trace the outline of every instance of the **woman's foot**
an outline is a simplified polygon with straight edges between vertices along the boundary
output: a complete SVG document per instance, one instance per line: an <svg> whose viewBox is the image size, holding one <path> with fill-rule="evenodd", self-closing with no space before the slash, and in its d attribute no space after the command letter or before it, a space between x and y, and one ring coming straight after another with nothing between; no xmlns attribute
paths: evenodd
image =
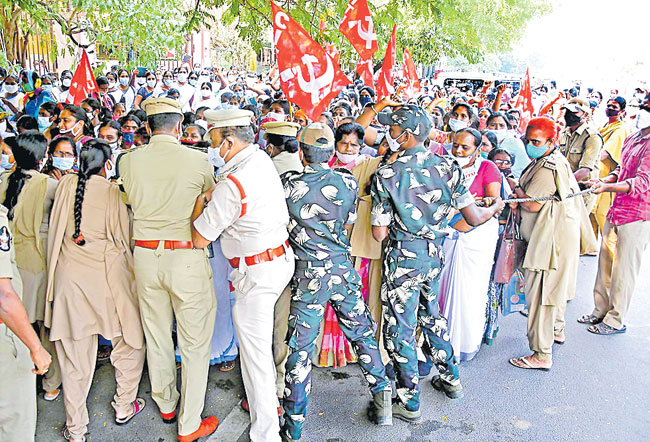
<svg viewBox="0 0 650 442"><path fill-rule="evenodd" d="M132 402L127 410L119 413L116 409L116 416L115 420L118 425L122 425L128 422L139 413L143 410L146 404L145 400L141 398L136 398L136 400ZM113 407L116 407L116 403L112 402Z"/></svg>
<svg viewBox="0 0 650 442"><path fill-rule="evenodd" d="M112 346L108 345L100 345L98 346L97 359L98 361L102 361L110 358L110 357L112 350Z"/></svg>
<svg viewBox="0 0 650 442"><path fill-rule="evenodd" d="M220 364L219 369L222 372L228 372L234 369L235 367L235 362L234 360L232 361L227 361Z"/></svg>
<svg viewBox="0 0 650 442"><path fill-rule="evenodd" d="M52 401L56 400L59 396L61 391L60 389L56 389L48 392L46 391L44 395L44 400L47 401Z"/></svg>
<svg viewBox="0 0 650 442"><path fill-rule="evenodd" d="M552 365L552 361L544 361L540 359L535 355L530 355L532 356L527 356L509 359L510 364L518 368L524 369L535 370L550 371Z"/></svg>

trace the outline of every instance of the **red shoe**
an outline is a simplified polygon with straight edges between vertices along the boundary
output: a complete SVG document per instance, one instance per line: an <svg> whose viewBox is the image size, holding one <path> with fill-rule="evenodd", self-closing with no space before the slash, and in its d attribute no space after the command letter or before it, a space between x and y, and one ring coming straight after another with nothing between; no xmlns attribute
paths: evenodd
<svg viewBox="0 0 650 442"><path fill-rule="evenodd" d="M203 437L207 436L211 434L217 429L219 422L217 416L211 416L203 419L198 429L192 433L188 435L178 435L178 442L191 442Z"/></svg>
<svg viewBox="0 0 650 442"><path fill-rule="evenodd" d="M171 411L173 412L167 413L160 412L163 422L168 424L175 423L177 419L176 416L176 410Z"/></svg>

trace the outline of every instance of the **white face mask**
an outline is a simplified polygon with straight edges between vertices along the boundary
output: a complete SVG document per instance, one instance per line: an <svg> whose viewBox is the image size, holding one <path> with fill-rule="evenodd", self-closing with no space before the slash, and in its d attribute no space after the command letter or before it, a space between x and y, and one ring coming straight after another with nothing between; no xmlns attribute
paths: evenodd
<svg viewBox="0 0 650 442"><path fill-rule="evenodd" d="M452 132L456 132L467 127L468 126L467 122L458 120L456 119L449 119L448 125Z"/></svg>
<svg viewBox="0 0 650 442"><path fill-rule="evenodd" d="M171 87L173 83L171 79L165 79L164 78L163 83L166 87Z"/></svg>
<svg viewBox="0 0 650 442"><path fill-rule="evenodd" d="M94 114L91 112L87 112L86 115L88 120L90 121L94 120Z"/></svg>
<svg viewBox="0 0 650 442"><path fill-rule="evenodd" d="M640 130L650 127L650 112L644 109L640 109L639 112L636 117L636 128Z"/></svg>
<svg viewBox="0 0 650 442"><path fill-rule="evenodd" d="M354 161L359 155L358 153L356 154L347 154L336 151L336 155L339 161L344 164L348 164Z"/></svg>
<svg viewBox="0 0 650 442"><path fill-rule="evenodd" d="M70 87L71 83L71 78L65 78L63 79L62 79L61 83L63 87Z"/></svg>
<svg viewBox="0 0 650 442"><path fill-rule="evenodd" d="M491 130L495 135L499 144L501 144L505 138L508 134L508 130L506 129L499 129L497 130Z"/></svg>
<svg viewBox="0 0 650 442"><path fill-rule="evenodd" d="M285 119L285 115L280 113L272 112L268 112L266 116L266 117L271 119L274 121L284 121Z"/></svg>
<svg viewBox="0 0 650 442"><path fill-rule="evenodd" d="M108 85L109 87L109 89L113 89L117 87L117 83L112 81L109 81Z"/></svg>
<svg viewBox="0 0 650 442"><path fill-rule="evenodd" d="M400 150L401 146L407 141L405 140L401 143L396 140L404 134L400 134L397 138L393 138L390 133L390 131L386 131L386 139L389 146L389 150L392 152L396 152Z"/></svg>
<svg viewBox="0 0 650 442"><path fill-rule="evenodd" d="M227 151L223 158L220 153L222 147L226 140L223 140L219 146L214 148L212 147L208 149L208 160L214 167L218 169L222 167L226 164L225 160L225 156L227 156L230 150Z"/></svg>
<svg viewBox="0 0 650 442"><path fill-rule="evenodd" d="M120 77L119 80L120 85L123 86L123 87L128 85L129 83L129 78L127 77Z"/></svg>
<svg viewBox="0 0 650 442"><path fill-rule="evenodd" d="M117 150L118 150L118 142L116 141L117 142L109 143L109 146L114 155Z"/></svg>
<svg viewBox="0 0 650 442"><path fill-rule="evenodd" d="M50 117L44 116L39 116L38 119L38 123L39 129L42 133L43 132L48 128L49 128L51 124Z"/></svg>
<svg viewBox="0 0 650 442"><path fill-rule="evenodd" d="M469 165L470 161L472 160L473 156L461 157L456 156L452 154L453 159L454 158L461 168L465 167L465 166Z"/></svg>
<svg viewBox="0 0 650 442"><path fill-rule="evenodd" d="M74 158L56 157L52 157L52 166L59 170L65 171L68 170L72 169L74 165Z"/></svg>
<svg viewBox="0 0 650 442"><path fill-rule="evenodd" d="M1 166L4 170L8 170L12 168L13 167L15 163L11 163L9 160L9 155L7 154L2 154L1 157Z"/></svg>
<svg viewBox="0 0 650 442"><path fill-rule="evenodd" d="M148 88L154 88L156 84L156 80L147 80L146 83Z"/></svg>
<svg viewBox="0 0 650 442"><path fill-rule="evenodd" d="M187 74L183 73L179 73L177 76L177 79L179 83L185 83L187 80Z"/></svg>
<svg viewBox="0 0 650 442"><path fill-rule="evenodd" d="M209 98L211 95L211 90L207 89L203 90L201 90L201 94L203 98Z"/></svg>
<svg viewBox="0 0 650 442"><path fill-rule="evenodd" d="M5 84L5 88L8 93L13 94L17 92L18 90L18 86L17 84L13 84L9 85Z"/></svg>
<svg viewBox="0 0 650 442"><path fill-rule="evenodd" d="M81 122L77 122L69 129L61 129L60 128L59 133L64 135L66 134L70 134L74 139L76 136L76 134L74 132L74 128Z"/></svg>

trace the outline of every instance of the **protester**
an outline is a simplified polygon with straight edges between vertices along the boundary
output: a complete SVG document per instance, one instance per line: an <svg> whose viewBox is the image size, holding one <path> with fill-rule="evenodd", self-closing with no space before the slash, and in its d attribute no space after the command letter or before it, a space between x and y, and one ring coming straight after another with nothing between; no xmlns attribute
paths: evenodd
<svg viewBox="0 0 650 442"><path fill-rule="evenodd" d="M515 128L509 122L505 113L497 112L491 115L487 120L487 129L494 133L498 143L496 147L504 149L510 153L514 158L514 162L512 166L512 173L517 179L530 162L530 160L527 155L522 141L509 132Z"/></svg>
<svg viewBox="0 0 650 442"><path fill-rule="evenodd" d="M157 80L155 74L148 70L145 74L145 85L139 88L136 94L133 104L133 109L141 109L141 103L145 100L153 96L156 97L156 93L158 92L157 85Z"/></svg>
<svg viewBox="0 0 650 442"><path fill-rule="evenodd" d="M47 175L56 180L60 180L64 176L75 171L77 164L77 153L73 139L64 135L56 138L50 142L47 154L47 158L43 167L40 172Z"/></svg>

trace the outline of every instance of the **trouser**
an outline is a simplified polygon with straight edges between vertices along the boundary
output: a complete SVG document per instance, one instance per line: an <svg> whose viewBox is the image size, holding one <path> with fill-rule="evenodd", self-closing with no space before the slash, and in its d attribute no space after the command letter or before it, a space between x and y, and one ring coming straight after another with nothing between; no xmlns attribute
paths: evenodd
<svg viewBox="0 0 650 442"><path fill-rule="evenodd" d="M37 411L36 400L35 376L31 371L34 367L27 347L4 325L0 324L0 441L7 442L17 442L34 441L36 425L36 415Z"/></svg>
<svg viewBox="0 0 650 442"><path fill-rule="evenodd" d="M93 335L77 340L65 338L54 342L60 363L64 392L64 401L66 416L66 426L72 435L81 436L86 433L89 419L86 401L91 387L96 365L96 357L98 345L98 335ZM112 338L113 348L110 359L115 370L116 390L112 405L117 413L125 413L136 398L145 360L145 348L136 349L127 344L121 336Z"/></svg>
<svg viewBox="0 0 650 442"><path fill-rule="evenodd" d="M37 321L39 332L39 337L42 344L46 351L52 355L52 362L48 371L43 377L42 384L43 389L47 392L51 392L57 389L61 386L62 380L61 373L54 343L50 341L49 335L50 331L41 321Z"/></svg>
<svg viewBox="0 0 650 442"><path fill-rule="evenodd" d="M385 348L383 336L383 322L382 305L380 293L382 278L383 259L373 259L369 261L368 270L368 295L367 304L373 320L377 324L375 337L377 341L384 365L388 364L391 360ZM358 272L361 264L362 258L357 257L355 260L355 268Z"/></svg>
<svg viewBox="0 0 650 442"><path fill-rule="evenodd" d="M415 411L420 408L417 350L415 335L416 327L420 326L427 344L423 349L436 365L443 380L453 384L459 382L459 372L447 331L447 321L440 313L438 301L439 287L439 279L442 263L440 241L431 241L419 240L407 243L389 243L386 248L384 267L384 276L381 291L384 320L384 337L386 348L394 364L396 373L398 398L408 410Z"/></svg>
<svg viewBox="0 0 650 442"><path fill-rule="evenodd" d="M625 320L636 284L642 261L643 254L650 240L650 221L638 221L617 226L606 220L603 232L603 238L599 258L598 272L594 289L594 299L595 307L592 314L599 318L603 318L603 323L620 330L625 324Z"/></svg>
<svg viewBox="0 0 650 442"><path fill-rule="evenodd" d="M275 305L274 314L273 345L273 353L276 370L276 394L278 398L282 398L284 393L285 377L285 366L289 353L289 348L285 341L288 327L288 319L291 301L291 289L288 285L282 292Z"/></svg>
<svg viewBox="0 0 650 442"><path fill-rule="evenodd" d="M253 442L266 441L279 441L278 402L275 383L276 377L273 349L274 308L281 293L286 287L294 271L294 256L292 250L288 247L286 254L271 261L249 266L241 259L239 268L235 268L231 274L231 279L235 292L235 302L233 308L233 321L240 345L240 360L242 377L249 405L251 419L250 438Z"/></svg>
<svg viewBox="0 0 650 442"><path fill-rule="evenodd" d="M175 316L177 326L177 338L181 361L181 382L180 409L178 419L178 435L188 435L197 430L200 426L206 391L212 338L216 312L216 301L209 263L204 250L186 249L165 250L161 240L158 249L154 250L136 247L134 253L136 282L143 329L146 341L148 368L153 398L162 413L170 413L175 411L179 398L177 387L175 351L172 335L172 324Z"/></svg>
<svg viewBox="0 0 650 442"><path fill-rule="evenodd" d="M603 231L606 221L606 217L610 207L612 206L615 193L605 192L598 195L596 205L590 215L590 219L594 233L597 239L599 234L603 235Z"/></svg>
<svg viewBox="0 0 650 442"><path fill-rule="evenodd" d="M557 331L556 326L564 325L564 320L563 316L566 309L566 298L556 301L554 305L545 305L543 301L542 291L543 287L545 271L535 271L524 269L524 287L528 312L528 317L527 334L530 348L540 360L552 361L552 349L555 335L565 331L562 329Z"/></svg>
<svg viewBox="0 0 650 442"><path fill-rule="evenodd" d="M285 415L285 426L292 438L299 440L307 412L308 399L311 391L311 379L312 359L319 330L326 304L329 301L336 314L341 329L357 353L359 364L373 395L381 391L390 390L390 382L387 378L375 337L375 324L361 293L361 280L349 261L334 265L330 268L323 266L309 267L309 262L301 261L296 264L296 270L291 283L292 293L287 342L291 351L286 364L286 386L283 404Z"/></svg>

